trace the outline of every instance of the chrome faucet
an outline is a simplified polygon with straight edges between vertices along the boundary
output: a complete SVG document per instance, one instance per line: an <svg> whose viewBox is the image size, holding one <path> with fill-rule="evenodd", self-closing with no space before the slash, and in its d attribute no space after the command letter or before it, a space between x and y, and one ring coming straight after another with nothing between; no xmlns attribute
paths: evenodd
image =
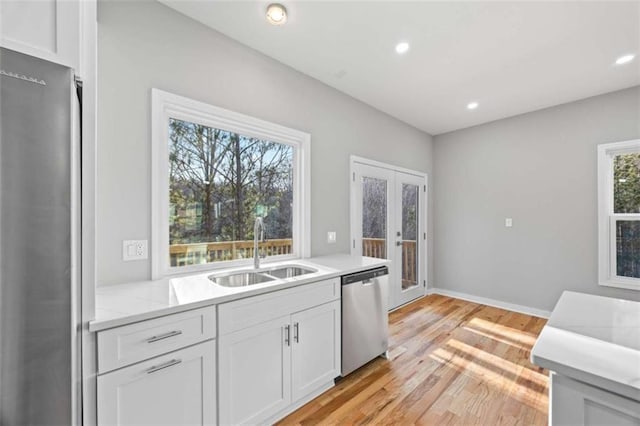
<svg viewBox="0 0 640 426"><path fill-rule="evenodd" d="M259 254L259 248L258 243L259 241L258 236L260 232L260 241L264 242L264 228L263 219L260 217L256 217L254 224L254 268L259 270L260 264L260 258L265 258L264 254Z"/></svg>

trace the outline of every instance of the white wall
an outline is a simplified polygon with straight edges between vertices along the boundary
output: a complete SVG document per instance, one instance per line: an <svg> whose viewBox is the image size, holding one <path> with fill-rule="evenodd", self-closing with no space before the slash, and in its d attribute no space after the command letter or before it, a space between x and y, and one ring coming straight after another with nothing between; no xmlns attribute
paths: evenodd
<svg viewBox="0 0 640 426"><path fill-rule="evenodd" d="M428 173L432 170L432 137L224 36L153 1L114 1L99 2L98 21L99 101L97 212L97 272L99 285L150 279L150 261L122 262L121 254L122 239L150 239L150 156L151 150L150 121L150 89L154 87L310 133L312 173L311 232L312 256L349 251L349 155L353 154ZM326 231L337 231L338 241L334 246L326 243Z"/></svg>
<svg viewBox="0 0 640 426"><path fill-rule="evenodd" d="M563 289L636 300L640 300L640 292L597 286L597 144L640 138L640 87L636 87L437 136L434 143L435 205L435 287L551 311ZM513 217L513 228L504 228L505 217Z"/></svg>

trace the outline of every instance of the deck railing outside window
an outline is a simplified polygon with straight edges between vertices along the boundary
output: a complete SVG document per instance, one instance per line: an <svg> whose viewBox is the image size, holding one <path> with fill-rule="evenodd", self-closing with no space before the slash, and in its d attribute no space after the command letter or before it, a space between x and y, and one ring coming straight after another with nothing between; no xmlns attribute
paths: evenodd
<svg viewBox="0 0 640 426"><path fill-rule="evenodd" d="M170 262L171 266L178 266L193 265L238 259L246 259L253 258L253 240L247 240L245 241L211 242L207 243L179 244L170 246ZM292 239L273 239L258 243L259 247L268 256L292 254Z"/></svg>
<svg viewBox="0 0 640 426"><path fill-rule="evenodd" d="M253 257L253 240L245 241L213 242L206 243L178 244L170 246L170 256L171 266L179 266L192 265L237 259L247 259ZM411 266L416 264L416 240L403 240L402 244L403 280L415 283L417 278L415 268ZM268 256L292 254L292 239L273 239L258 243L260 248ZM386 240L375 238L363 238L363 255L378 258L386 258Z"/></svg>

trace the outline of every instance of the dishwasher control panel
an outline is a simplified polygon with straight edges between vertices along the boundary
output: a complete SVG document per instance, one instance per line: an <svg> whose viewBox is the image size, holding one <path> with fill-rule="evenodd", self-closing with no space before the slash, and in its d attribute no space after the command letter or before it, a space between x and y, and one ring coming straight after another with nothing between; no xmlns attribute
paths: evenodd
<svg viewBox="0 0 640 426"><path fill-rule="evenodd" d="M356 282L370 280L384 275L388 275L388 267L386 266L359 272L353 274L345 275L341 277L341 284L344 285Z"/></svg>

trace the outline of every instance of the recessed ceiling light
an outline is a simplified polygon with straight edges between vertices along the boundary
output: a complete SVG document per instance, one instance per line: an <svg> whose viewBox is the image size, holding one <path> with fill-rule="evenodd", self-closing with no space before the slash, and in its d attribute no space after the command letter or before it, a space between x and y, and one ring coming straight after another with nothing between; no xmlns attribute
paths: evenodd
<svg viewBox="0 0 640 426"><path fill-rule="evenodd" d="M634 60L635 56L634 54L628 54L618 58L615 62L616 65L621 65L626 64Z"/></svg>
<svg viewBox="0 0 640 426"><path fill-rule="evenodd" d="M406 42L401 42L396 45L395 49L398 54L402 54L406 53L409 49L410 45Z"/></svg>
<svg viewBox="0 0 640 426"><path fill-rule="evenodd" d="M472 110L476 109L479 105L479 103L477 102L471 102L467 104L467 109Z"/></svg>
<svg viewBox="0 0 640 426"><path fill-rule="evenodd" d="M281 4L273 3L267 7L266 15L267 21L273 25L283 25L287 20L287 12L285 7Z"/></svg>

